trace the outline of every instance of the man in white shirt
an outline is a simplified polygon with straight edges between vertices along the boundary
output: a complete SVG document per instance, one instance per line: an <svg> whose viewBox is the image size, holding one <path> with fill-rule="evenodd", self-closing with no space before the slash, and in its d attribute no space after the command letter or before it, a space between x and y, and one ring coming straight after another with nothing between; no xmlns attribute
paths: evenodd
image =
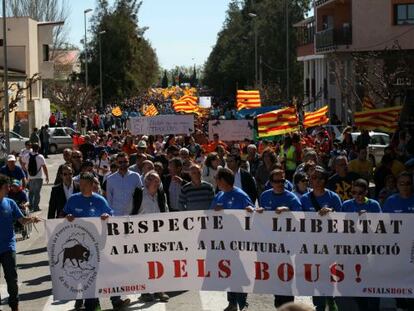
<svg viewBox="0 0 414 311"><path fill-rule="evenodd" d="M32 211L40 211L39 205L41 189L43 184L43 173L46 178L46 184L50 183L49 182L49 178L48 171L46 164L45 159L39 152L40 146L36 143L32 143L32 149L33 151L26 155L26 156L23 160L24 167L27 169L29 182L28 184L29 188L29 201ZM36 172L30 172L30 159L32 158L36 161Z"/></svg>
<svg viewBox="0 0 414 311"><path fill-rule="evenodd" d="M109 205L114 210L114 216L123 216L130 215L132 210L133 193L137 187L142 188L142 183L140 175L128 169L129 165L129 159L126 153L120 152L116 157L118 167L118 171L107 178L107 182L106 195Z"/></svg>

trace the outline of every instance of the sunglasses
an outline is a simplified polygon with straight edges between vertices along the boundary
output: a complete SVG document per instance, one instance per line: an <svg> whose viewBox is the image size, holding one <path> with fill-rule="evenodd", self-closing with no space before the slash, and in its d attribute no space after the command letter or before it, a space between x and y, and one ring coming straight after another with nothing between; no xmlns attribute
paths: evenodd
<svg viewBox="0 0 414 311"><path fill-rule="evenodd" d="M63 176L71 176L74 174L70 173L63 173Z"/></svg>
<svg viewBox="0 0 414 311"><path fill-rule="evenodd" d="M363 191L352 191L352 193L351 191L352 195L358 196L365 195L365 192Z"/></svg>
<svg viewBox="0 0 414 311"><path fill-rule="evenodd" d="M72 156L72 158L77 159L79 159L83 157L81 156Z"/></svg>
<svg viewBox="0 0 414 311"><path fill-rule="evenodd" d="M277 180L275 179L270 181L273 183L278 184L284 184L286 181L286 179L279 179Z"/></svg>

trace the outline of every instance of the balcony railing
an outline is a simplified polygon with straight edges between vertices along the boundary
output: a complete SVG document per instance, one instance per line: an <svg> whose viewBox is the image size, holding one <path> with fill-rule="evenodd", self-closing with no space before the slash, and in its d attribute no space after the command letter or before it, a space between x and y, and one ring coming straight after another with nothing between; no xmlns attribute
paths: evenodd
<svg viewBox="0 0 414 311"><path fill-rule="evenodd" d="M334 49L338 46L343 45L352 45L352 27L349 25L339 28L330 28L316 33L316 50L318 51L325 50Z"/></svg>

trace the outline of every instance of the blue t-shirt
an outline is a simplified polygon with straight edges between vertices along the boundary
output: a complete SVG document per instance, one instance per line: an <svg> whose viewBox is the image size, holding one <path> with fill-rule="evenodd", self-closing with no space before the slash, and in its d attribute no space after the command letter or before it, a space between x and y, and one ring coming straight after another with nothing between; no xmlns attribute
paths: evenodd
<svg viewBox="0 0 414 311"><path fill-rule="evenodd" d="M214 209L217 205L222 207L224 209L244 209L249 206L255 207L248 195L242 190L240 188L234 187L232 191L226 192L220 191L214 198L210 206L211 209Z"/></svg>
<svg viewBox="0 0 414 311"><path fill-rule="evenodd" d="M382 213L381 208L379 203L375 200L367 198L365 202L363 204L359 204L353 199L345 201L342 206L342 212L359 212L363 210L364 210L369 213Z"/></svg>
<svg viewBox="0 0 414 311"><path fill-rule="evenodd" d="M414 195L407 199L402 198L398 193L391 196L386 200L384 204L383 211L385 213L414 213Z"/></svg>
<svg viewBox="0 0 414 311"><path fill-rule="evenodd" d="M14 222L20 218L24 217L22 213L16 203L12 200L8 198L3 198L0 202L0 254L10 251L16 252L16 239L14 231Z"/></svg>
<svg viewBox="0 0 414 311"><path fill-rule="evenodd" d="M71 214L75 217L100 217L101 215L106 213L113 216L113 210L109 206L107 200L102 196L98 194L94 193L90 197L86 197L81 194L83 193L76 193L71 196L68 200L64 208L65 215Z"/></svg>
<svg viewBox="0 0 414 311"><path fill-rule="evenodd" d="M290 183L290 181L286 179L285 182L284 186L285 190L292 192L293 190L293 185L291 181ZM272 189L272 185L271 185L270 181L267 181L265 184L265 190L267 190Z"/></svg>
<svg viewBox="0 0 414 311"><path fill-rule="evenodd" d="M299 200L296 195L289 191L285 191L280 194L275 193L272 188L262 193L259 200L260 207L261 207L267 210L272 211L276 210L276 208L281 207L288 207L292 211L300 211L302 210L301 206L301 202Z"/></svg>
<svg viewBox="0 0 414 311"><path fill-rule="evenodd" d="M335 193L327 189L325 189L325 193L321 196L317 197L316 195L315 197L320 207L321 208L325 207L332 208L337 212L340 212L341 210L342 205L340 197ZM315 207L313 206L310 195L314 192L313 191L305 194L300 198L302 205L302 210L306 212L311 211L317 211Z"/></svg>
<svg viewBox="0 0 414 311"><path fill-rule="evenodd" d="M14 170L12 171L10 171L7 165L5 165L0 169L0 173L9 177L13 179L21 180L26 177L26 176L22 168L16 165Z"/></svg>

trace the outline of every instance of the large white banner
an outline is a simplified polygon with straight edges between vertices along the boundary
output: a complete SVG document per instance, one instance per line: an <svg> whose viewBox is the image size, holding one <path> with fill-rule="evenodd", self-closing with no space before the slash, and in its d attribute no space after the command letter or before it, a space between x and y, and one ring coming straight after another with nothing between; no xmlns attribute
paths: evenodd
<svg viewBox="0 0 414 311"><path fill-rule="evenodd" d="M247 138L252 141L253 137L254 120L213 120L209 122L209 139L213 140L213 134L219 134L220 140L225 141L241 141Z"/></svg>
<svg viewBox="0 0 414 311"><path fill-rule="evenodd" d="M194 115L159 115L161 116L149 117L138 117L130 118L129 123L129 127L132 134L137 135L156 135L179 134L190 134L194 132Z"/></svg>
<svg viewBox="0 0 414 311"><path fill-rule="evenodd" d="M150 292L189 290L208 290L287 295L324 296L413 297L414 277L414 215L404 214L369 214L365 215L336 213L322 218L315 213L284 213L280 215L270 212L259 214L248 214L243 211L206 212L197 211L129 217L114 217L102 222L99 218L77 219L71 223L65 220L48 220L46 224L49 258L53 287L54 298L58 300L132 294Z"/></svg>

